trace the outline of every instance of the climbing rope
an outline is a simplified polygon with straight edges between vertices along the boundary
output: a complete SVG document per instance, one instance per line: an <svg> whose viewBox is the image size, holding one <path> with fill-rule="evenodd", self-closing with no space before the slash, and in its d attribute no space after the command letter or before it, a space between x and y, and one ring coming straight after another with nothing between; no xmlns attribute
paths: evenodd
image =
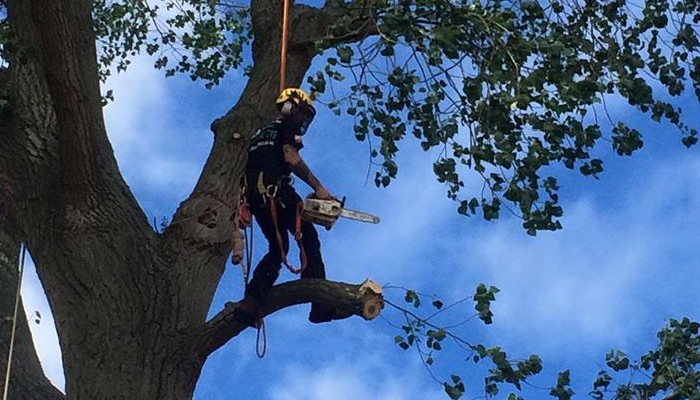
<svg viewBox="0 0 700 400"><path fill-rule="evenodd" d="M261 318L258 323L257 327L256 342L255 348L257 357L262 359L266 355L267 347L267 339L266 334L265 323L263 318Z"/></svg>
<svg viewBox="0 0 700 400"><path fill-rule="evenodd" d="M281 44L280 67L280 82L279 89L280 87L280 92L286 88L286 76L287 50L288 22L288 17L290 4L290 0L284 0L283 15L282 21Z"/></svg>
<svg viewBox="0 0 700 400"><path fill-rule="evenodd" d="M252 266L253 240L253 228L251 224L250 226L244 229L244 234L245 254L244 261L247 265L243 266L242 265L243 271L244 286L248 284L249 280L250 273Z"/></svg>
<svg viewBox="0 0 700 400"><path fill-rule="evenodd" d="M16 332L18 311L20 296L22 279L23 275L26 251L26 246L22 244L22 251L20 261L19 271L14 308L13 320L9 347L5 381L4 388L3 400L7 400L8 396L9 388L12 359L15 337Z"/></svg>
<svg viewBox="0 0 700 400"><path fill-rule="evenodd" d="M280 69L280 73L279 92L283 91L286 87L287 40L288 32L288 17L290 4L290 0L284 0L282 21L281 40ZM257 328L255 349L257 357L262 358L265 356L267 348L267 339L264 319L262 317L258 322ZM270 197L270 202L272 217L275 227L279 246L282 253L285 265L293 272L300 273L305 266L305 253L303 256L302 266L297 270L286 262L286 255L282 246L282 242L276 220L275 199ZM244 263L247 263L247 271L244 265L244 280L247 285L249 271L251 267L252 250L252 230L250 233L250 244L247 235L247 231L244 230L245 236L245 251L246 255ZM300 239L300 228L297 226L295 237Z"/></svg>

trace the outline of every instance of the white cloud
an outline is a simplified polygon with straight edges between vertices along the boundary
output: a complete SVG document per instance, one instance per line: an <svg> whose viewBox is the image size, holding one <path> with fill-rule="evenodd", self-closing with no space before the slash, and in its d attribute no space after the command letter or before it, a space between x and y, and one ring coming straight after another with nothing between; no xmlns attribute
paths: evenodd
<svg viewBox="0 0 700 400"><path fill-rule="evenodd" d="M172 203L177 204L191 189L198 177L212 141L208 126L214 116L210 115L212 108L192 107L202 96L189 95L195 88L182 84L183 77L163 79L163 72L154 69L150 58L143 56L134 58L128 73L113 76L104 87L114 89L116 99L105 107L105 119L108 133L124 176L137 193L140 200L149 197L178 196Z"/></svg>
<svg viewBox="0 0 700 400"><path fill-rule="evenodd" d="M583 201L571 207L566 230L552 235L542 234L537 238L527 238L519 231L501 229L493 235L479 239L473 248L476 253L475 262L487 272L480 274L486 281L497 286L502 290L494 307L498 320L508 321L501 326L518 336L532 335L551 345L559 345L562 339L569 340L572 335L562 336L562 330L571 331L575 335L607 341L626 331L631 326L620 326L617 321L636 307L631 291L649 256L646 249L635 239L621 240L624 233L600 220L587 202ZM577 226L581 222L586 226Z"/></svg>
<svg viewBox="0 0 700 400"><path fill-rule="evenodd" d="M269 389L266 398L273 400L346 400L366 399L387 400L419 400L442 399L446 397L437 384L424 386L425 374L421 365L410 363L404 366L400 366L374 356L370 353L359 351L356 359L338 359L332 360L316 368L310 367L305 363L296 363L287 366L281 379L273 383Z"/></svg>
<svg viewBox="0 0 700 400"><path fill-rule="evenodd" d="M700 291L700 273L696 272L699 258L693 244L697 237L697 227L700 222L700 191L694 183L698 181L700 158L688 156L680 164L677 159L650 162L643 184L631 186L628 191L619 193L619 206L614 208L600 203L592 196L580 198L566 207L565 228L562 232L540 234L535 238L527 237L519 227L507 223L480 229L476 234L460 236L447 252L469 254L471 267L461 272L453 285L453 294L463 293L464 284L475 279L498 286L501 290L493 307L499 336L512 343L530 343L536 348L553 350L568 347L575 343L585 343L601 346L624 346L642 335L653 339L655 331L665 318L682 313L691 314L700 307L700 301L691 294ZM683 165L683 173L679 173L679 165Z"/></svg>
<svg viewBox="0 0 700 400"><path fill-rule="evenodd" d="M353 188L347 206L372 213L380 217L380 224L373 225L345 220L338 221L331 233L323 236L324 259L329 267L329 278L345 280L361 280L368 276L383 284L388 282L408 284L420 279L427 272L417 260L426 256L434 241L433 233L456 215L455 204L446 198L444 187L434 181L430 163L426 161L426 155L413 153L404 158L401 176L385 189L377 189L372 182L365 188ZM363 175L364 171L355 171L354 176Z"/></svg>
<svg viewBox="0 0 700 400"><path fill-rule="evenodd" d="M140 178L147 182L150 182L155 186L151 188L154 192L160 190L165 190L183 186L183 181L192 183L197 179L201 170L201 165L190 160L179 160L173 157L166 157L150 160L145 162L140 171ZM186 193L181 194L186 195Z"/></svg>
<svg viewBox="0 0 700 400"><path fill-rule="evenodd" d="M149 58L143 57L137 57L133 61L127 73L118 74L110 78L104 86L106 90L114 90L115 100L108 103L105 109L105 118L110 139L114 146L118 150L117 155L121 159L123 154L127 154L131 152L143 152L143 144L150 142L162 127L163 119L157 116L165 115L171 95L165 81L161 76L162 72L155 70L152 66Z"/></svg>

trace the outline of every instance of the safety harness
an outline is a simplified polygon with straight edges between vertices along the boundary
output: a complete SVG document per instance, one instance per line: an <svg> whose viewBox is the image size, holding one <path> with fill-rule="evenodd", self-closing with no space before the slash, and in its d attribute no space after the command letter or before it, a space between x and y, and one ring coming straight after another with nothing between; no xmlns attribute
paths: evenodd
<svg viewBox="0 0 700 400"><path fill-rule="evenodd" d="M301 219L303 208L303 202L299 201L295 206L295 228L294 237L300 250L300 256L301 266L297 268L288 263L286 253L284 249L284 242L279 228L277 208L277 190L284 181L279 181L275 184L264 186L264 173L259 171L256 187L258 193L268 205L270 214L273 224L282 262L292 273L299 274L303 272L308 265L306 252L303 246L301 230ZM248 238L248 230L252 230L252 215L247 198L247 180L245 174L242 180L238 212L233 219L235 225L232 229L233 235L233 264L241 263L243 271L244 283L247 284L251 266L252 248L252 232ZM267 349L267 339L264 319L260 317L256 323L257 332L255 348L257 357L263 358ZM244 261L243 253L245 249L246 256ZM245 234L240 234L242 229Z"/></svg>
<svg viewBox="0 0 700 400"><path fill-rule="evenodd" d="M296 267L290 264L287 258L287 254L284 248L284 241L279 228L277 206L278 199L277 194L279 186L283 184L283 180L278 181L276 184L272 184L265 186L264 181L264 175L262 171L258 174L257 184L256 187L260 195L264 196L268 205L270 214L273 224L282 262L287 268L291 272L298 275L306 269L308 262L307 255L303 245L301 229L303 202L300 201L295 204L295 225L294 238L298 246L300 253L300 266ZM279 204L285 207L284 203Z"/></svg>

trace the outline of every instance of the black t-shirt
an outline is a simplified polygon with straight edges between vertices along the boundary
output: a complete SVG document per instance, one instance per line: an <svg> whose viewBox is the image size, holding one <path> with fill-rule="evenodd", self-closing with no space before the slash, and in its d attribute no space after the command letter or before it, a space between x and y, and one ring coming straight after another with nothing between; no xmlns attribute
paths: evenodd
<svg viewBox="0 0 700 400"><path fill-rule="evenodd" d="M264 180L265 185L276 184L282 178L290 175L291 171L284 159L283 149L283 145L291 145L298 150L303 147L301 136L298 134L281 120L277 120L272 123L260 129L252 136L249 151L248 159L246 167L246 173L249 187L256 185L259 172L263 172Z"/></svg>

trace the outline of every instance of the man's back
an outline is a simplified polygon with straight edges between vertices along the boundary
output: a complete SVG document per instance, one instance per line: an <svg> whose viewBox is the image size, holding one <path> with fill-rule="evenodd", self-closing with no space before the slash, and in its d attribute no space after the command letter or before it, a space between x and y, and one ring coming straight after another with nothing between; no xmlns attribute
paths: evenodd
<svg viewBox="0 0 700 400"><path fill-rule="evenodd" d="M303 147L300 136L294 135L290 129L280 120L275 120L274 122L260 129L252 136L251 141L246 169L246 173L249 184L255 184L261 172L263 173L264 185L276 184L284 177L289 176L291 172L289 166L284 160L283 147L286 144L292 145L299 150Z"/></svg>

